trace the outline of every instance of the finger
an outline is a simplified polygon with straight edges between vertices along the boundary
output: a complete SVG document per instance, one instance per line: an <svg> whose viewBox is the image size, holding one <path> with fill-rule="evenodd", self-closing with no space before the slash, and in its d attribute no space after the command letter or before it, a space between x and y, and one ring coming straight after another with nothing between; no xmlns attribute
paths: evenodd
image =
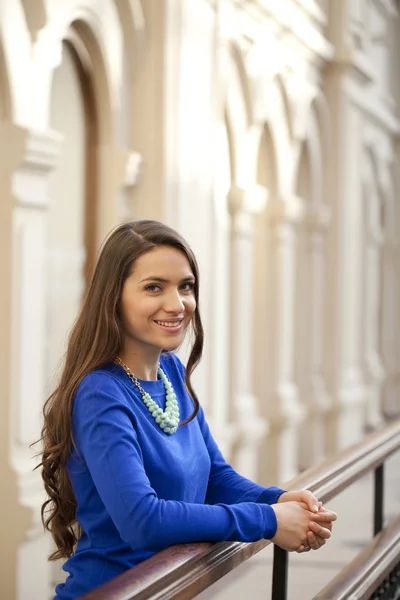
<svg viewBox="0 0 400 600"><path fill-rule="evenodd" d="M331 531L328 529L315 522L311 521L309 525L311 532L323 538L324 539L329 539L331 536Z"/></svg>
<svg viewBox="0 0 400 600"><path fill-rule="evenodd" d="M300 554L301 553L305 553L310 551L311 549L309 545L305 546L304 544L301 544L297 550L295 551Z"/></svg>
<svg viewBox="0 0 400 600"><path fill-rule="evenodd" d="M317 550L321 547L326 544L326 540L317 535L312 532L308 532L307 537L308 542L310 546L313 550Z"/></svg>
<svg viewBox="0 0 400 600"><path fill-rule="evenodd" d="M312 532L308 532L307 535L308 544L312 550L318 550L320 547L320 545L314 533Z"/></svg>
<svg viewBox="0 0 400 600"><path fill-rule="evenodd" d="M316 537L316 538L320 546L321 546L325 544L327 540L325 540L325 539L321 537L316 534L315 533Z"/></svg>
<svg viewBox="0 0 400 600"><path fill-rule="evenodd" d="M301 490L299 494L299 497L302 501L306 503L308 508L311 512L316 513L319 511L319 502L315 495L310 491L308 490Z"/></svg>
<svg viewBox="0 0 400 600"><path fill-rule="evenodd" d="M319 523L321 521L328 521L332 522L337 520L337 514L333 511L326 509L322 509L312 518L317 519L318 519Z"/></svg>
<svg viewBox="0 0 400 600"><path fill-rule="evenodd" d="M318 521L318 524L325 528L330 529L328 530L332 531L332 522L328 521Z"/></svg>

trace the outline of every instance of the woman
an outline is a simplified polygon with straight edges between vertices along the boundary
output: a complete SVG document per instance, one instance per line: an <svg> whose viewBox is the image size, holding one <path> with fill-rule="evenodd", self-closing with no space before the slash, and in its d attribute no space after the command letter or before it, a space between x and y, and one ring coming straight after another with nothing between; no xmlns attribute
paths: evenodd
<svg viewBox="0 0 400 600"><path fill-rule="evenodd" d="M226 463L213 439L191 382L191 376L202 355L203 332L199 309L199 275L195 256L183 238L164 224L154 221L138 221L115 228L103 247L80 315L71 333L64 367L59 386L44 405L42 475L49 498L41 508L44 526L52 533L57 549L49 559L69 558L63 567L69 574L67 581L56 587L56 600L69 600L77 598L170 545L187 542L214 541L254 541L266 537L285 549L303 551L320 547L330 535L331 524L337 515L324 509L310 491L288 492L276 487L264 488L240 476ZM182 342L189 328L193 330L194 340L186 369L173 352Z"/></svg>

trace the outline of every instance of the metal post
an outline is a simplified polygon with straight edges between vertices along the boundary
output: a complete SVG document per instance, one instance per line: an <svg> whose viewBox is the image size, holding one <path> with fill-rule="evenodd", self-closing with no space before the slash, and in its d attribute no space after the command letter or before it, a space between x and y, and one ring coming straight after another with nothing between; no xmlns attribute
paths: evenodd
<svg viewBox="0 0 400 600"><path fill-rule="evenodd" d="M288 552L275 545L274 548L273 571L272 586L272 600L287 600L288 561Z"/></svg>
<svg viewBox="0 0 400 600"><path fill-rule="evenodd" d="M384 516L384 462L380 466L375 469L374 474L374 537L381 531L383 527Z"/></svg>

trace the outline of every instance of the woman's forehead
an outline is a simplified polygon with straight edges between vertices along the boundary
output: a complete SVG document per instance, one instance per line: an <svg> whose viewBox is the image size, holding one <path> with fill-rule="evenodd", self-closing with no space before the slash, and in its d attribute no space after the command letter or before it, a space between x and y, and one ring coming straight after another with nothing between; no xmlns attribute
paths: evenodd
<svg viewBox="0 0 400 600"><path fill-rule="evenodd" d="M159 246L140 256L135 262L133 274L137 280L145 277L149 277L169 279L173 279L177 278L181 279L189 277L194 275L191 268L188 258L184 252L175 248L168 246Z"/></svg>

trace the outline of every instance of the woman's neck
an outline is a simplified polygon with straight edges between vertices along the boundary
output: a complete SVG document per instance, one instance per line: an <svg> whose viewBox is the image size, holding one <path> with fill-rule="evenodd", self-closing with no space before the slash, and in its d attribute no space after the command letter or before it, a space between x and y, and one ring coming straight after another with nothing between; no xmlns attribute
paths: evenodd
<svg viewBox="0 0 400 600"><path fill-rule="evenodd" d="M158 379L158 368L161 352L154 353L150 356L145 356L145 354L130 350L125 348L120 351L118 356L139 380L154 381Z"/></svg>

